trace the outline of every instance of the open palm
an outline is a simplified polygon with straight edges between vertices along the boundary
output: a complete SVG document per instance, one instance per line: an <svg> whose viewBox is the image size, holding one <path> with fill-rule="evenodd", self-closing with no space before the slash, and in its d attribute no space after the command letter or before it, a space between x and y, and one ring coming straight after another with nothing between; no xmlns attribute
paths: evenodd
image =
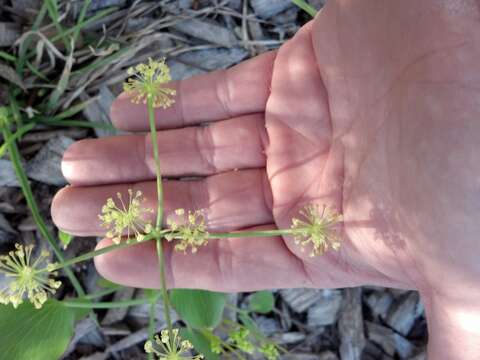
<svg viewBox="0 0 480 360"><path fill-rule="evenodd" d="M348 1L329 2L323 12L278 51L265 54L225 71L219 71L171 84L178 90L174 107L157 111L160 157L164 176L172 179L164 181L166 217L176 208L205 209L210 231L229 231L257 228L288 228L301 209L309 203L331 206L344 214L342 248L312 259L289 238L271 237L212 241L195 255L167 251L168 279L169 286L230 291L288 287L340 287L367 284L419 289L427 302L434 302L432 292L445 304L455 304L460 298L480 296L479 241L478 202L480 166L474 155L480 129L478 106L474 106L470 94L478 91L480 47L479 32L471 26L473 6L444 7L433 1L416 2ZM132 104L126 95L121 95L112 106L112 119L118 128L139 133L135 135L80 141L67 150L62 171L73 186L63 189L55 199L52 211L55 222L65 231L80 235L102 235L97 215L106 198L130 188L141 189L154 209L155 198L154 165L148 130L146 107ZM159 283L154 245L147 243L114 252L95 259L100 272L113 281L137 287L156 287ZM435 312L435 306L427 306L427 311ZM99 246L111 243L105 238Z"/></svg>

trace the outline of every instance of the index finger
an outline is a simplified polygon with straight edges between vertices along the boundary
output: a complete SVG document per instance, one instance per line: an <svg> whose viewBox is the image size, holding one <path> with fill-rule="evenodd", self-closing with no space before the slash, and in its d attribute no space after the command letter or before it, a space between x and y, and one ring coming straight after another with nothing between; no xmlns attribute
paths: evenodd
<svg viewBox="0 0 480 360"><path fill-rule="evenodd" d="M201 123L226 119L236 116L264 111L270 88L272 69L276 53L272 51L241 63L227 70L219 70L187 79L170 83L166 86L177 90L174 105L166 109L156 108L156 123L158 129L177 128ZM130 98L126 93L122 93L114 102L111 109L111 117L114 124L117 128L128 131L145 131L149 130L147 107L143 104L133 104Z"/></svg>

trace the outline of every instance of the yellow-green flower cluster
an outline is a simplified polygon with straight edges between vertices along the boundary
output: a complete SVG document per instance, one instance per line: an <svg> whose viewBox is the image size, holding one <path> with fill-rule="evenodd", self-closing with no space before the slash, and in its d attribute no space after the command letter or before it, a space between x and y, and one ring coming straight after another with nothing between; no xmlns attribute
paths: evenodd
<svg viewBox="0 0 480 360"><path fill-rule="evenodd" d="M146 352L158 356L158 360L179 360L183 359L192 360L199 360L204 358L202 354L191 356L189 352L193 349L193 345L187 340L182 340L179 334L179 329L172 329L171 339L169 330L162 330L160 337L155 335L155 342L149 341L146 342L144 347Z"/></svg>
<svg viewBox="0 0 480 360"><path fill-rule="evenodd" d="M137 191L134 196L132 188L128 190L129 197L127 205L123 200L121 193L117 193L117 198L120 204L118 207L112 198L107 199L106 203L102 208L99 218L102 221L101 226L108 230L105 237L111 238L114 243L119 244L123 235L127 236L128 240L132 236L138 241L144 240L145 235L152 231L152 223L144 219L147 213L153 213L153 210L141 206L145 200L141 191Z"/></svg>
<svg viewBox="0 0 480 360"><path fill-rule="evenodd" d="M167 222L170 232L165 235L166 240L171 241L176 241L175 250L186 253L187 249L190 248L191 253L197 253L198 247L206 245L208 243L209 233L208 233L204 215L201 211L197 210L193 212L189 210L187 214L184 209L178 209L174 211L176 215L183 218L179 223L173 219L169 218Z"/></svg>
<svg viewBox="0 0 480 360"><path fill-rule="evenodd" d="M222 341L218 336L213 335L210 340L210 349L213 353L217 354L221 354L223 352Z"/></svg>
<svg viewBox="0 0 480 360"><path fill-rule="evenodd" d="M172 96L176 95L176 90L164 86L164 84L171 81L170 70L164 59L157 61L149 59L147 64L140 64L133 67L129 68L127 72L130 77L124 84L124 91L132 97L132 102L139 104L141 103L146 104L148 100L151 100L154 107L169 108L175 101Z"/></svg>
<svg viewBox="0 0 480 360"><path fill-rule="evenodd" d="M291 229L296 244L301 246L302 252L307 246L311 247L310 256L322 255L330 248L338 250L340 246L340 241L337 226L342 220L342 216L332 209L326 206L321 209L316 205L310 205L300 212L303 219L293 218Z"/></svg>
<svg viewBox="0 0 480 360"><path fill-rule="evenodd" d="M55 265L47 263L51 255L46 251L42 251L38 257L33 261L32 254L34 248L32 245L24 246L16 243L14 251L10 251L8 255L0 256L0 273L3 273L10 281L4 288L0 289L0 303L5 305L10 303L16 308L22 303L26 296L34 306L38 309L46 302L49 294L54 294L61 285L61 282L49 277L59 275L55 272L47 270Z"/></svg>
<svg viewBox="0 0 480 360"><path fill-rule="evenodd" d="M240 328L230 333L229 336L228 340L232 343L240 350L246 353L252 354L254 352L255 348L255 347L252 343L249 338L250 333L248 329L241 327Z"/></svg>
<svg viewBox="0 0 480 360"><path fill-rule="evenodd" d="M264 344L258 349L260 353L261 353L265 356L267 360L274 360L278 359L279 355L279 352L275 344L269 343L265 343L267 344Z"/></svg>

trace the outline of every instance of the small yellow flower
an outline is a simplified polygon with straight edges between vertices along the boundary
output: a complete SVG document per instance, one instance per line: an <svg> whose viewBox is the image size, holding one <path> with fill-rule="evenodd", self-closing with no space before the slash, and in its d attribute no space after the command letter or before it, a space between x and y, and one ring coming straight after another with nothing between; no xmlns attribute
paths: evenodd
<svg viewBox="0 0 480 360"><path fill-rule="evenodd" d="M144 348L147 353L151 353L157 355L159 360L178 360L182 359L193 360L199 360L205 358L201 354L193 356L190 355L190 350L193 350L193 345L187 340L183 340L180 338L178 329L172 329L172 337L170 340L170 335L168 330L161 330L161 336L155 336L155 342L149 341L146 342Z"/></svg>
<svg viewBox="0 0 480 360"><path fill-rule="evenodd" d="M58 273L47 270L55 265L46 263L51 255L46 251L42 251L38 258L32 261L32 252L34 247L32 245L26 246L15 244L16 251L10 251L8 255L0 256L0 273L2 273L11 280L7 286L0 290L0 303L5 305L11 303L16 308L23 302L25 294L38 310L46 302L49 293L53 295L61 285L61 282L49 277L58 275Z"/></svg>
<svg viewBox="0 0 480 360"><path fill-rule="evenodd" d="M147 64L139 64L134 67L129 68L127 72L130 77L124 84L124 91L132 96L132 102L139 104L141 103L146 104L148 99L151 99L154 107L168 108L176 101L171 97L177 94L175 90L164 86L164 84L171 81L170 70L164 59L158 61L154 61L150 57Z"/></svg>
<svg viewBox="0 0 480 360"><path fill-rule="evenodd" d="M142 191L137 191L134 196L132 188L127 191L129 195L129 200L127 206L124 202L121 194L117 192L117 198L120 203L120 207L117 206L112 198L107 199L106 203L102 208L99 218L102 222L101 226L108 230L106 236L111 239L116 244L120 243L122 235L126 235L128 239L132 236L138 241L144 240L145 235L152 231L152 223L144 219L145 213L153 213L152 209L145 208L140 205L146 200L142 196Z"/></svg>
<svg viewBox="0 0 480 360"><path fill-rule="evenodd" d="M174 220L170 219L167 220L167 224L171 232L165 235L166 241L171 241L176 240L175 250L186 252L190 246L191 253L197 253L198 247L206 245L208 242L209 235L205 221L205 217L201 211L197 210L193 212L189 210L186 214L184 209L176 209L175 214L180 217L183 217L182 221L179 223Z"/></svg>
<svg viewBox="0 0 480 360"><path fill-rule="evenodd" d="M324 205L321 211L317 205L310 205L300 212L304 219L293 218L291 227L296 244L301 246L302 252L307 245L313 246L309 256L323 255L330 247L335 250L339 250L340 242L336 225L342 221L342 216L330 208Z"/></svg>

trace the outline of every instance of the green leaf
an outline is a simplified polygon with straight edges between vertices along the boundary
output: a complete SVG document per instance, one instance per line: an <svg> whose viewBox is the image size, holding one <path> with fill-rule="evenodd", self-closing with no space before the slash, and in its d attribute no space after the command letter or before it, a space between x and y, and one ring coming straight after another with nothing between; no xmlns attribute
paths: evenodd
<svg viewBox="0 0 480 360"><path fill-rule="evenodd" d="M63 306L60 302L54 300L50 300L45 303L41 309L37 310L29 303L25 303L21 305L16 309L9 305L0 305L0 331L1 359L24 360L55 360L59 359L66 349L70 341L73 334L76 311Z"/></svg>
<svg viewBox="0 0 480 360"><path fill-rule="evenodd" d="M255 323L249 316L244 313L239 313L238 316L243 325L253 334L257 334L259 332L258 328Z"/></svg>
<svg viewBox="0 0 480 360"><path fill-rule="evenodd" d="M273 294L269 291L260 291L253 294L250 299L249 306L249 310L255 312L264 314L268 313L272 311L274 307L274 298Z"/></svg>
<svg viewBox="0 0 480 360"><path fill-rule="evenodd" d="M219 359L219 355L212 352L209 339L199 331L194 329L181 328L180 331L180 335L182 339L185 339L190 341L194 347L196 351L204 356L206 360L215 360Z"/></svg>
<svg viewBox="0 0 480 360"><path fill-rule="evenodd" d="M177 312L184 321L192 328L214 328L220 323L225 305L226 299L226 294L222 293L214 292L204 290L174 289L170 293L171 302Z"/></svg>
<svg viewBox="0 0 480 360"><path fill-rule="evenodd" d="M77 114L82 111L94 102L98 100L98 98L91 98L85 101L69 107L68 109L55 116L55 119L65 119L73 116Z"/></svg>
<svg viewBox="0 0 480 360"><path fill-rule="evenodd" d="M18 74L16 73L14 69L7 65L0 63L0 78L2 78L21 88L22 90L26 91L26 88L22 80Z"/></svg>
<svg viewBox="0 0 480 360"><path fill-rule="evenodd" d="M312 6L305 1L303 0L291 0L292 2L293 3L303 10L309 14L312 18L316 16L317 12L317 10Z"/></svg>
<svg viewBox="0 0 480 360"><path fill-rule="evenodd" d="M155 303L158 301L161 296L161 291L156 289L144 289L144 293L146 298L148 298L150 302Z"/></svg>
<svg viewBox="0 0 480 360"><path fill-rule="evenodd" d="M100 277L97 281L97 285L102 288L107 289L120 289L122 286L118 284L112 282L104 278Z"/></svg>
<svg viewBox="0 0 480 360"><path fill-rule="evenodd" d="M58 232L58 236L62 244L65 250L73 239L73 235L66 233L60 230Z"/></svg>

